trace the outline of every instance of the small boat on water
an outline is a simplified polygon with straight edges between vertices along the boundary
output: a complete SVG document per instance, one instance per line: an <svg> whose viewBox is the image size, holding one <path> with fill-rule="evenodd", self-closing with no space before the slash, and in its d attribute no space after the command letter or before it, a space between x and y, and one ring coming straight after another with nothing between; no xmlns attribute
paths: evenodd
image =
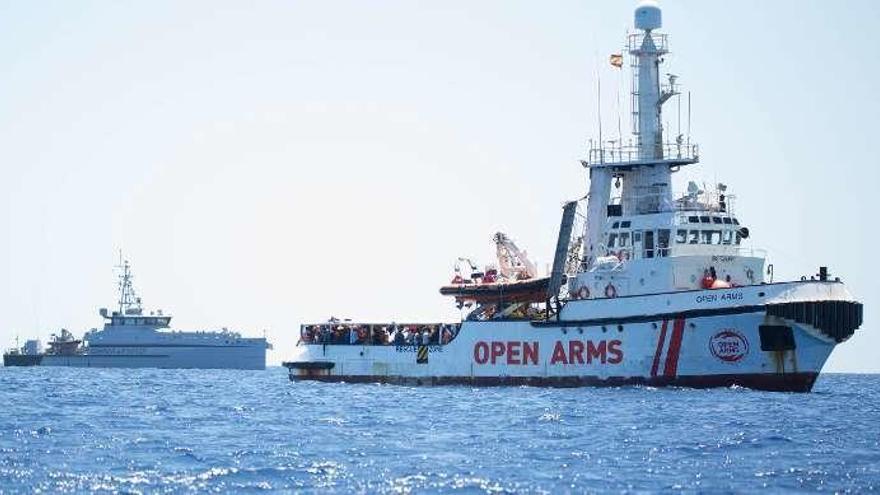
<svg viewBox="0 0 880 495"><path fill-rule="evenodd" d="M565 203L550 276L542 279L518 256L519 264L504 265L508 239L496 237L501 268L478 272L474 264L469 278L458 272L452 282L441 288L441 294L454 297L457 307L471 310L462 322L417 324L329 322L303 325L294 358L286 363L291 381L372 382L418 385L653 386L721 387L736 385L765 390L808 392L835 346L849 339L863 322L863 307L825 266L799 280L776 282L765 252L749 245L752 234L735 211L734 196L723 183L704 188L691 181L684 192L673 192L673 173L699 162L698 148L687 135L664 141L662 105L681 94L676 76L668 75L661 85L661 67L668 50L667 35L660 33L661 10L654 2L643 3L635 9L635 31L626 38L632 68L633 144L624 146L623 139L593 141L584 165L590 178L586 200ZM615 67L623 67L623 54L613 54L610 60Z"/></svg>

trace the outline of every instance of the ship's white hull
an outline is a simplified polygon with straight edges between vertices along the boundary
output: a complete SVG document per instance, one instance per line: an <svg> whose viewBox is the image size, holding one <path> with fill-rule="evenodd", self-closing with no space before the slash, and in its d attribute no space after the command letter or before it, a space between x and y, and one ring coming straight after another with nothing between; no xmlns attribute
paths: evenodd
<svg viewBox="0 0 880 495"><path fill-rule="evenodd" d="M384 346L308 345L299 347L300 355L288 365L291 380L358 381L413 384L526 385L559 386L644 384L705 387L737 385L772 390L809 391L840 336L812 325L819 321L793 314L803 306L812 311L836 312L838 306L860 312L840 283L800 282L787 284L772 284L721 290L693 291L623 298L567 302L558 320L538 322L520 321L465 321L455 339L447 345L425 346ZM856 316L850 313L821 322L821 326L844 325Z"/></svg>
<svg viewBox="0 0 880 495"><path fill-rule="evenodd" d="M265 369L266 357L266 344L260 345L224 346L118 346L89 349L86 353L68 356L52 355L44 355L40 366L103 367L114 368L184 368L207 369L241 369L260 370Z"/></svg>

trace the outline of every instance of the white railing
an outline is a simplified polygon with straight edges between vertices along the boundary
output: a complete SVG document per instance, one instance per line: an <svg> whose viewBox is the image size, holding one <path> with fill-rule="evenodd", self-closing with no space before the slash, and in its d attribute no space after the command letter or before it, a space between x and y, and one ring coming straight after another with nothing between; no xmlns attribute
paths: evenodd
<svg viewBox="0 0 880 495"><path fill-rule="evenodd" d="M768 255L767 250L760 248L744 247L740 247L736 249L737 256L744 257L754 257L766 259Z"/></svg>
<svg viewBox="0 0 880 495"><path fill-rule="evenodd" d="M681 143L668 143L661 145L661 158L642 158L639 147L634 145L621 145L595 146L591 141L588 157L588 163L592 165L603 164L620 164L672 160L680 160L686 162L695 162L699 160L699 148L697 144Z"/></svg>
<svg viewBox="0 0 880 495"><path fill-rule="evenodd" d="M627 36L627 50L631 53L640 51L645 37L645 33L641 32L631 33ZM668 42L667 35L662 33L651 33L650 35L658 53L664 53L668 52Z"/></svg>
<svg viewBox="0 0 880 495"><path fill-rule="evenodd" d="M670 252L669 256L673 257L688 256L704 256L709 255L723 257L727 256L734 257L753 257L766 259L768 255L766 249L744 246L733 244L688 244L674 243L670 245Z"/></svg>
<svg viewBox="0 0 880 495"><path fill-rule="evenodd" d="M698 194L681 194L677 195L677 199L673 202L675 211L690 212L707 211L719 213L725 213L729 215L733 215L736 196L722 191L717 190L713 191L705 191Z"/></svg>
<svg viewBox="0 0 880 495"><path fill-rule="evenodd" d="M610 205L620 205L624 216L635 214L643 214L667 212L710 212L719 213L723 216L732 216L734 211L734 202L737 197L718 190L688 194L673 194L672 198L678 198L670 201L670 196L663 192L656 192L630 195L626 197L618 196L610 199Z"/></svg>

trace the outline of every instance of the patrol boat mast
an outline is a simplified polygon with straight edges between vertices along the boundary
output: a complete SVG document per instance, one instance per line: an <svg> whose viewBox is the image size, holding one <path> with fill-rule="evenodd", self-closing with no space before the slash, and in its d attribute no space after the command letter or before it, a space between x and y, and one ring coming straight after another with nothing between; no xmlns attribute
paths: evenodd
<svg viewBox="0 0 880 495"><path fill-rule="evenodd" d="M132 283L133 277L131 273L129 260L121 260L121 264L118 267L121 271L118 284L119 290L119 315L138 315L142 314L141 300L136 294Z"/></svg>

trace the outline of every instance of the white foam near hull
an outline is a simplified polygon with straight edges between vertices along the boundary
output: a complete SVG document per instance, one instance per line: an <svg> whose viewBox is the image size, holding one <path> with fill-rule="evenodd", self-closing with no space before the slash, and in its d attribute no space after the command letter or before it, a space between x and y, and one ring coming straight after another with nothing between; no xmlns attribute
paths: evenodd
<svg viewBox="0 0 880 495"><path fill-rule="evenodd" d="M99 367L128 368L186 368L209 369L240 369L261 370L265 369L266 357L266 344L261 345L225 346L160 346L152 347L148 346L140 347L126 346L89 349L87 353L68 356L45 355L40 364L41 366Z"/></svg>
<svg viewBox="0 0 880 495"><path fill-rule="evenodd" d="M853 301L841 283L830 282L799 282L734 288L567 302L558 320L533 322L518 320L465 321L457 337L447 345L419 346L306 345L298 347L300 355L288 365L291 380L310 379L329 381L369 381L411 384L534 385L561 386L645 384L649 385L718 386L740 385L773 390L808 391L837 342L829 333L785 312L794 303L820 304Z"/></svg>

